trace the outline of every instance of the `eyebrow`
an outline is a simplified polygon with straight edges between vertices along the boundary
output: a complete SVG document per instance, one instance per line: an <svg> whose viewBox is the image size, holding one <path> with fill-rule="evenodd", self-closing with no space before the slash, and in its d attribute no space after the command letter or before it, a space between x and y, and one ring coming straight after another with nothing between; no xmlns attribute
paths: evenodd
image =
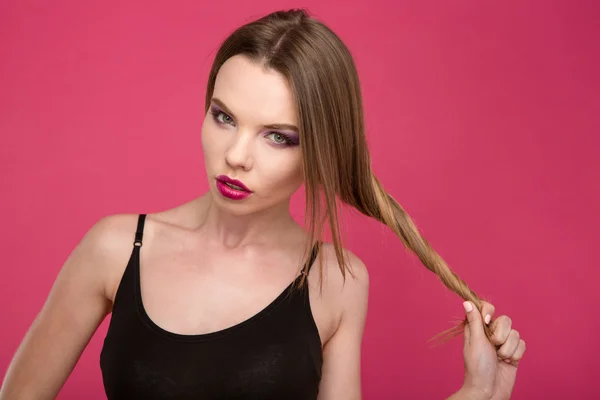
<svg viewBox="0 0 600 400"><path fill-rule="evenodd" d="M292 124L286 124L278 123L276 124L271 124L263 125L263 127L268 129L283 130L289 130L299 132L298 127ZM217 105L231 117L237 119L234 114L220 99L214 97L210 100Z"/></svg>

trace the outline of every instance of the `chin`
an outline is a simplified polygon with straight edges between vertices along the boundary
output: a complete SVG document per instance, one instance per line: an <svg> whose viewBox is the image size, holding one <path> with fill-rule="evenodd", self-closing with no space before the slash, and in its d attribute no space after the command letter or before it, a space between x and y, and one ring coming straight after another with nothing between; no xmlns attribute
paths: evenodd
<svg viewBox="0 0 600 400"><path fill-rule="evenodd" d="M282 206L288 207L289 202L285 199L277 200L270 198L269 201L251 196L249 198L242 200L230 200L222 196L216 188L211 188L211 194L215 205L228 214L241 217L259 213Z"/></svg>
<svg viewBox="0 0 600 400"><path fill-rule="evenodd" d="M220 209L225 211L229 214L240 216L251 214L257 211L257 205L254 201L253 196L251 196L243 200L231 200L224 197L215 187L211 186L210 190L210 194L213 200L213 203Z"/></svg>

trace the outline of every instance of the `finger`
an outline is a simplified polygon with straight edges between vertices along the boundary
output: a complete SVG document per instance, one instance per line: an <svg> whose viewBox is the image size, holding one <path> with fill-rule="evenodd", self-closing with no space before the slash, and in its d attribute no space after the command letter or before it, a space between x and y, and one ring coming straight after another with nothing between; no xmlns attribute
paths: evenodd
<svg viewBox="0 0 600 400"><path fill-rule="evenodd" d="M485 324L489 324L493 316L495 311L495 307L492 304L485 301L482 301L482 309L481 313L484 317Z"/></svg>
<svg viewBox="0 0 600 400"><path fill-rule="evenodd" d="M510 318L506 315L502 315L493 321L490 325L490 331L492 332L491 341L494 345L500 345L504 344L508 337L511 330L512 322Z"/></svg>
<svg viewBox="0 0 600 400"><path fill-rule="evenodd" d="M515 330L511 330L505 343L497 350L497 356L504 360L509 359L513 356L519 344L520 340L520 336L519 332Z"/></svg>
<svg viewBox="0 0 600 400"><path fill-rule="evenodd" d="M526 349L526 343L521 338L520 340L516 350L513 354L509 359L511 364L517 366L519 361L521 360L523 356Z"/></svg>
<svg viewBox="0 0 600 400"><path fill-rule="evenodd" d="M462 303L466 313L467 318L468 326L465 327L465 344L476 338L480 338L485 336L483 328L483 320L481 315L477 308L469 301Z"/></svg>

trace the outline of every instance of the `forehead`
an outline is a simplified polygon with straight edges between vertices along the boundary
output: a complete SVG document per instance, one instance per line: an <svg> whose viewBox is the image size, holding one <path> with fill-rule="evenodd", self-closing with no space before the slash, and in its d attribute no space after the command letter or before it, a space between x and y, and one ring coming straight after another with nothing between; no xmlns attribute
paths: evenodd
<svg viewBox="0 0 600 400"><path fill-rule="evenodd" d="M239 120L255 121L261 124L279 123L296 124L296 106L290 86L283 75L272 69L266 69L261 65L253 62L245 56L237 55L227 60L221 67L217 75L214 88L213 96L223 101Z"/></svg>

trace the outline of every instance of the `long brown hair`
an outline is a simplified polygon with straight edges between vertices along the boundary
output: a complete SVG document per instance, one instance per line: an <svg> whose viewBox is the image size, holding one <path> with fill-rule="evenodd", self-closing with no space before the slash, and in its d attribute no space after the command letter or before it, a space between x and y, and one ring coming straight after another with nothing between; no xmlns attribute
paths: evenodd
<svg viewBox="0 0 600 400"><path fill-rule="evenodd" d="M321 240L324 227L328 225L339 267L344 278L349 270L340 235L338 200L389 226L405 246L416 254L424 266L437 275L446 286L465 300L470 300L481 310L481 300L448 266L421 235L410 217L401 206L384 188L372 171L366 139L359 79L352 55L340 38L324 24L311 17L303 10L294 9L272 13L238 28L223 42L216 54L209 76L206 93L205 112L209 109L217 74L221 66L232 56L243 55L265 68L276 70L288 79L295 99L300 130L306 203L305 219L309 237L305 254L308 255L314 243ZM462 323L442 334L448 338L458 334L463 327ZM300 283L305 284L306 273Z"/></svg>

